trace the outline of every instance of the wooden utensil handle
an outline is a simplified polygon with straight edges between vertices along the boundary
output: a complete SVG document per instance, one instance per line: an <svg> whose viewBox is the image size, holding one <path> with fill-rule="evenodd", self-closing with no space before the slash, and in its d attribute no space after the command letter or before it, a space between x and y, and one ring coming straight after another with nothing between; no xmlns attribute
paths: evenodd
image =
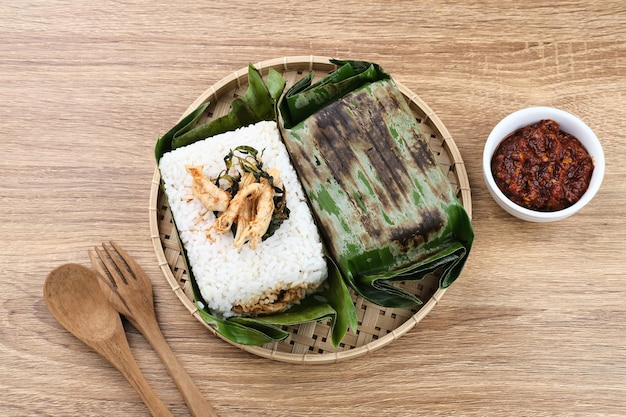
<svg viewBox="0 0 626 417"><path fill-rule="evenodd" d="M105 355L111 362L124 376L137 392L146 406L149 410L152 416L157 417L173 417L170 411L158 396L145 378L134 358L131 353L120 349L119 351L110 351Z"/></svg>
<svg viewBox="0 0 626 417"><path fill-rule="evenodd" d="M130 322L145 336L172 377L191 413L195 417L218 417L216 412L209 402L208 403L185 369L179 361L164 337L156 321L147 320L143 323Z"/></svg>

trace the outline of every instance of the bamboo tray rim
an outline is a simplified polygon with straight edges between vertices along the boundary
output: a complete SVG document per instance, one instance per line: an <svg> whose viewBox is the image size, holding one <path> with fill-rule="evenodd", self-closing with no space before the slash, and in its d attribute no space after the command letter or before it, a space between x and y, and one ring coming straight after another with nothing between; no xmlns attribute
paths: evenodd
<svg viewBox="0 0 626 417"><path fill-rule="evenodd" d="M194 303L172 270L179 268L174 266L182 255L180 245L178 257L172 255L166 256L161 230L165 221L160 219L159 200L163 199L159 169L156 166L151 183L149 214L151 238L160 269L176 295L189 312L212 333L228 343L254 355L276 361L300 364L321 364L334 363L358 357L380 349L402 336L415 327L440 302L447 289L437 288L427 301L403 322L392 329L385 329L388 333L364 344L343 350L319 353L313 352L298 353L279 351L276 346L279 342L261 346L249 346L237 344L221 336L202 319ZM416 94L394 79L400 90L407 100L414 113L419 114L422 125L432 127L431 138L441 139L441 153L450 159L449 175L454 177L458 197L471 219L472 215L471 190L462 157L452 137L442 122L427 104ZM306 71L331 72L338 67L327 57L312 55L308 56L289 56L258 62L254 66L265 77L271 67L284 75ZM224 102L223 94L243 89L247 84L248 67L245 66L218 81L203 92L187 109L180 118L184 117L204 102ZM168 251L176 253L170 240ZM382 312L387 309L377 306ZM353 299L361 299L353 294Z"/></svg>

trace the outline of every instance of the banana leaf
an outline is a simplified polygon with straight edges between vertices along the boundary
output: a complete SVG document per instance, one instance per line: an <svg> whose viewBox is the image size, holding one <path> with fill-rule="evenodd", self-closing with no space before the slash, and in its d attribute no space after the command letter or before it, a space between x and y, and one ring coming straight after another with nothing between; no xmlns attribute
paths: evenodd
<svg viewBox="0 0 626 417"><path fill-rule="evenodd" d="M350 328L356 329L357 323L356 311L348 290L339 270L332 260L327 257L328 269L328 278L324 289L319 293L307 296L297 305L282 313L252 318L241 317L233 320L253 326L258 324L291 325L330 318L331 342L336 348Z"/></svg>
<svg viewBox="0 0 626 417"><path fill-rule="evenodd" d="M340 66L336 72L312 85L312 74L302 79L286 92L279 105L284 140L309 201L329 254L336 262L344 279L363 297L379 305L390 307L406 307L419 304L423 301L399 287L396 281L419 280L432 271L440 273L439 287L445 288L452 284L459 275L469 255L474 235L470 220L424 138L409 106L391 77L378 65L361 61L333 61Z"/></svg>
<svg viewBox="0 0 626 417"><path fill-rule="evenodd" d="M263 80L261 74L253 65L248 65L248 88L244 96L236 99L231 103L231 110L228 114L202 124L198 124L198 120L202 117L210 103L204 103L182 119L164 135L158 139L155 149L155 155L157 162L165 152L187 145L197 141L261 121L268 120L276 120L276 102L285 87L285 80L278 72L269 68L267 85Z"/></svg>
<svg viewBox="0 0 626 417"><path fill-rule="evenodd" d="M336 265L328 258L328 278L324 288L318 292L307 297L285 312L256 317L234 317L225 319L213 313L201 294L192 270L189 266L186 250L179 237L179 244L182 249L183 260L189 275L195 303L201 318L218 333L227 339L243 345L256 345L284 340L291 334L280 327L313 321L330 320L332 342L336 347L350 328L356 329L357 323L356 311L348 290ZM233 100L229 114L205 123L199 123L210 103L204 103L182 119L157 141L155 148L156 163L167 152L210 137L264 120L276 120L276 103L284 88L285 82L282 75L270 68L266 84L257 69L249 64L248 71L248 89L244 97Z"/></svg>

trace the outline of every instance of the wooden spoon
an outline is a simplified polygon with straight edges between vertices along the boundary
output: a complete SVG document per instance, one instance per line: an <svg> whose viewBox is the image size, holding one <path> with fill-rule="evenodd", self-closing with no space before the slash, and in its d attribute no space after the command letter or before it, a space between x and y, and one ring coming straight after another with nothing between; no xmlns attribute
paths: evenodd
<svg viewBox="0 0 626 417"><path fill-rule="evenodd" d="M170 411L155 393L141 372L131 352L119 314L110 304L101 291L95 271L78 264L65 264L56 268L48 275L44 284L44 299L49 309L58 322L71 333L105 358L121 372L137 392L153 416L160 416L171 417Z"/></svg>

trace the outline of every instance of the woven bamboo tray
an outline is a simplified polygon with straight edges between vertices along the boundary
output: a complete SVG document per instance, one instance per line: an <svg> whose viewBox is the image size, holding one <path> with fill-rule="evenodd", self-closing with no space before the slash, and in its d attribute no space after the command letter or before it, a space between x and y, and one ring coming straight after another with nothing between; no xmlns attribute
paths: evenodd
<svg viewBox="0 0 626 417"><path fill-rule="evenodd" d="M432 274L419 281L404 282L401 286L419 296L425 303L421 306L403 309L379 307L352 293L358 316L358 328L356 333L349 332L338 347L333 347L330 338L330 330L328 321L283 327L291 333L285 341L258 346L244 346L222 339L252 354L274 360L292 363L317 364L337 362L360 356L384 347L406 333L419 323L441 299L445 291L438 288L439 276ZM167 200L160 186L160 172L156 169L152 181L150 203L150 219L151 237L161 270L175 293L191 314L214 334L221 338L200 316L194 303L191 286ZM462 158L451 136L443 124L430 108L416 95L395 80L411 107L431 148L456 191L457 195L471 218L471 196L469 182ZM244 95L247 89L247 66L220 80L198 97L181 118L205 102L210 101L207 119L217 118L227 113L234 98ZM281 73L287 82L285 90L311 71L315 73L315 81L337 69L327 58L314 56L294 56L264 61L254 65L265 77L271 67Z"/></svg>

